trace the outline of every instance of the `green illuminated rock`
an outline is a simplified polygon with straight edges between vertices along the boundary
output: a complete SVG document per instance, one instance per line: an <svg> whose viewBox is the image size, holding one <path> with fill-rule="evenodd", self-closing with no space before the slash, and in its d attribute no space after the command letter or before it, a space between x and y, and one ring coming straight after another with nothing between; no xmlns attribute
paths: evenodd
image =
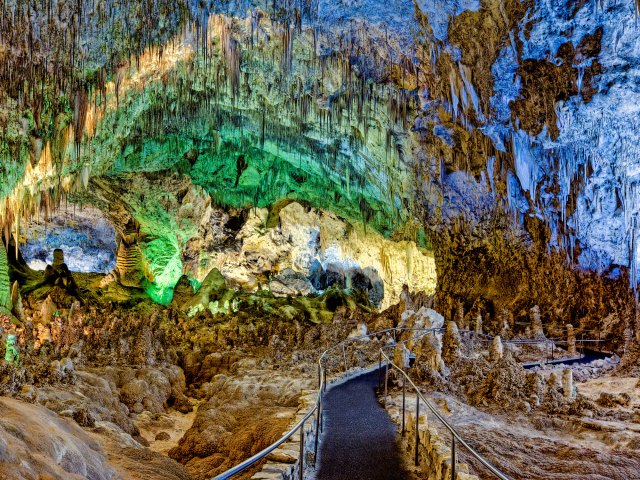
<svg viewBox="0 0 640 480"><path fill-rule="evenodd" d="M0 313L11 317L11 312L13 307L11 299L11 285L9 277L9 271L7 253L4 244L0 241Z"/></svg>
<svg viewBox="0 0 640 480"><path fill-rule="evenodd" d="M16 343L16 336L13 334L8 334L6 338L5 345L5 355L4 360L7 362L15 365L15 364L19 363L19 349Z"/></svg>

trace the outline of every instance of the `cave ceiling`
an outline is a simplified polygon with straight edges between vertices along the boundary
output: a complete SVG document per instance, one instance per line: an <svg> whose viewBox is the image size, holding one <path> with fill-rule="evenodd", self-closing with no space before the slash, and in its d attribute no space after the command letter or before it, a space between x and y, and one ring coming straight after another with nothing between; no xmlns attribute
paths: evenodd
<svg viewBox="0 0 640 480"><path fill-rule="evenodd" d="M522 233L523 242L543 242L546 248L566 252L568 261L588 270L611 273L617 265L629 269L632 283L639 258L637 241L638 102L636 5L630 0L599 3L475 0L448 3L366 0L334 2L320 0L278 1L142 1L105 0L6 2L0 6L0 213L6 244L12 236L19 241L21 221L50 211L69 199L101 206L116 220L135 220L159 249L174 248L177 256L198 227L176 218L170 203L183 194L172 190L168 175L187 179L208 202L230 208L276 206L291 199L334 212L349 221L363 223L387 236L414 236L423 226L434 236L459 219L480 225L488 212L502 211Z"/></svg>

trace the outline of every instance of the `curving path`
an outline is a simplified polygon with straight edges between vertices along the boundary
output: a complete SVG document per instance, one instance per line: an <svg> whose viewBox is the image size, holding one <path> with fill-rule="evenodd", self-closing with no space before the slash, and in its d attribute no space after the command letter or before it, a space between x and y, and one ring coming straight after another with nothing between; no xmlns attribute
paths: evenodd
<svg viewBox="0 0 640 480"><path fill-rule="evenodd" d="M408 480L409 476L404 468L397 440L396 428L383 408L379 404L375 393L378 377L378 370L360 375L328 390L323 398L323 438L319 448L319 467L315 476L316 480Z"/></svg>

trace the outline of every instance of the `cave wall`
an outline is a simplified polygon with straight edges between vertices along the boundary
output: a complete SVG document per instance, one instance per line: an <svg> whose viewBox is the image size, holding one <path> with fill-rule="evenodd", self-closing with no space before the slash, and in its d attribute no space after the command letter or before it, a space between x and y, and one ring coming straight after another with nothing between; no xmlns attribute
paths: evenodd
<svg viewBox="0 0 640 480"><path fill-rule="evenodd" d="M558 2L500 2L485 0L450 20L446 36L432 34L429 15L424 11L418 52L433 69L422 78L420 125L414 149L425 220L434 244L439 283L438 294L440 308L452 319L461 304L466 317L481 312L498 332L504 315L512 315L526 323L531 320L530 308L538 304L550 330L561 334L565 322L584 329L598 328L621 341L625 330L636 330L637 245L636 218L639 203L635 193L638 81L634 66L638 64L636 5L632 2L605 2L601 4ZM442 54L433 57L434 44Z"/></svg>

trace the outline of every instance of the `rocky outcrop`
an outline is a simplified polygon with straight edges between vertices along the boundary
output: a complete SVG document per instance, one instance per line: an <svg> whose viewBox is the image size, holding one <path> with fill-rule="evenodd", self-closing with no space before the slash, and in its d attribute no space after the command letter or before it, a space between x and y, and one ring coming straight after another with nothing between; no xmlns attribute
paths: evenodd
<svg viewBox="0 0 640 480"><path fill-rule="evenodd" d="M292 382L290 377L274 371L265 371L257 369L255 360L249 359L237 363L235 367L235 375L217 374L201 385L200 390L205 392L206 400L198 409L193 425L185 434L177 446L168 453L170 457L179 461L189 470L194 479L211 478L261 450L280 437L297 411L298 399L302 389L309 386L304 382Z"/></svg>
<svg viewBox="0 0 640 480"><path fill-rule="evenodd" d="M412 289L432 293L435 287L433 260L428 252L409 241L394 242L386 239L375 231L364 229L362 225L349 223L326 211L309 209L297 202L291 202L272 213L265 209L253 209L231 219L229 215L210 208L203 218L197 236L187 244L185 252L187 273L202 281L212 268L218 268L231 286L251 291L269 286L279 294L293 295L326 289L331 286L356 289L366 293L374 305L384 308L396 302L404 284L410 284ZM235 230L228 228L232 223Z"/></svg>
<svg viewBox="0 0 640 480"><path fill-rule="evenodd" d="M116 478L116 472L107 460L104 452L94 439L71 421L60 418L48 409L4 397L0 401L0 407L2 411L2 422L0 422L0 477L23 479L33 478L33 472L58 480L89 478L101 480L111 480Z"/></svg>
<svg viewBox="0 0 640 480"><path fill-rule="evenodd" d="M80 416L73 419L61 417L44 407L4 397L0 401L2 420L0 424L0 477L21 480L44 477L59 480L83 479L112 480L120 478L143 478L153 480L189 480L189 475L180 465L163 456L144 448L130 437L127 444L126 436L110 426L108 422L98 422L89 426L95 427L92 432L85 431L76 424Z"/></svg>

